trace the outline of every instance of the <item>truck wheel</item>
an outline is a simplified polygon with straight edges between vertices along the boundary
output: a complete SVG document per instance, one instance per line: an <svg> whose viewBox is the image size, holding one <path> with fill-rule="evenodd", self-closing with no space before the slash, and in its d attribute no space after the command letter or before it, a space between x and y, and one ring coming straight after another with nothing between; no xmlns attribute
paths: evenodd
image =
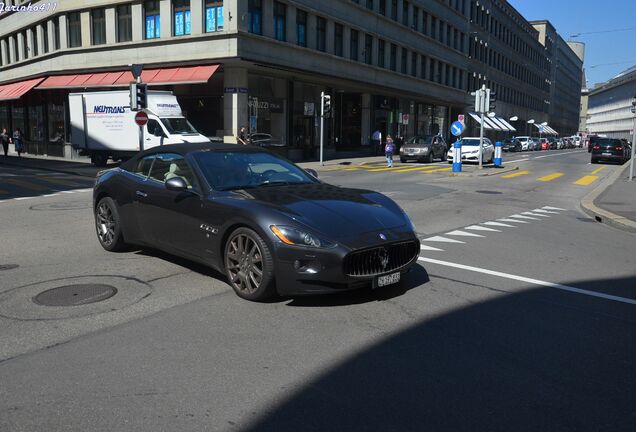
<svg viewBox="0 0 636 432"><path fill-rule="evenodd" d="M108 155L105 153L99 152L97 153L93 153L91 156L91 163L96 166L101 167L106 167L107 165L108 159Z"/></svg>

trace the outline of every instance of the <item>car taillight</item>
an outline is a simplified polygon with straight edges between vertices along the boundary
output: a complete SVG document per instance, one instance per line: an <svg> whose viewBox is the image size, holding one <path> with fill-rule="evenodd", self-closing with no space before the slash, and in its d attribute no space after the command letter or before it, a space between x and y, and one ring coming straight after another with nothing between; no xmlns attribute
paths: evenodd
<svg viewBox="0 0 636 432"><path fill-rule="evenodd" d="M597 144L593 146L593 150L600 150L600 145Z"/></svg>
<svg viewBox="0 0 636 432"><path fill-rule="evenodd" d="M617 146L616 149L616 151L622 151L623 149L623 147L621 146Z"/></svg>

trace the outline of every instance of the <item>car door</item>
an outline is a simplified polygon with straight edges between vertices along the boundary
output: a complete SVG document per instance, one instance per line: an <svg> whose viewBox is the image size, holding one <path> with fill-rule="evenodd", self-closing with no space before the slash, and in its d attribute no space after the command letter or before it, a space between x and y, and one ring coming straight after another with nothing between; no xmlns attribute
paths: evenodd
<svg viewBox="0 0 636 432"><path fill-rule="evenodd" d="M443 157L447 151L446 144L444 140L440 135L438 138L437 136L437 143L435 151L435 153L438 157L443 158Z"/></svg>
<svg viewBox="0 0 636 432"><path fill-rule="evenodd" d="M146 224L157 247L172 253L190 257L200 257L205 251L208 242L202 226L205 219L204 214L204 198L202 190L190 166L183 156L175 153L158 153L149 175L144 193L143 200L145 207L144 215ZM166 180L175 176L183 178L188 186L187 191L178 191L168 190L165 185Z"/></svg>

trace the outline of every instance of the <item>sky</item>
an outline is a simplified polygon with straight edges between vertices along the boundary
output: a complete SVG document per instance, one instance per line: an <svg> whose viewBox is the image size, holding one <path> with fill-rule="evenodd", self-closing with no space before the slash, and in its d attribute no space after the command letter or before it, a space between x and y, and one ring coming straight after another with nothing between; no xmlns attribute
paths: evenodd
<svg viewBox="0 0 636 432"><path fill-rule="evenodd" d="M563 39L584 42L586 46L584 66L589 88L593 87L595 83L607 81L632 66L636 65L636 0L507 0L528 20L549 20ZM604 33L588 34L586 33L604 31ZM615 31L622 29L632 29L628 31ZM579 37L570 37L581 32Z"/></svg>

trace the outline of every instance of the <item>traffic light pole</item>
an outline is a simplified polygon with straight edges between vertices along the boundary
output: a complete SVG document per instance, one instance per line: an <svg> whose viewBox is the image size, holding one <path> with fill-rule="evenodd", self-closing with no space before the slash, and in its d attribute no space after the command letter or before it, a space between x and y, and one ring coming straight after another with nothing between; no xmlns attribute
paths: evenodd
<svg viewBox="0 0 636 432"><path fill-rule="evenodd" d="M481 118L479 148L478 157L479 169L483 169L482 158L484 130L484 114L485 113L481 112L480 117Z"/></svg>
<svg viewBox="0 0 636 432"><path fill-rule="evenodd" d="M321 99L320 120L320 165L322 166L324 165L323 160L323 145L324 139L323 141L324 135L323 137L324 125L324 103L325 93L321 91Z"/></svg>
<svg viewBox="0 0 636 432"><path fill-rule="evenodd" d="M143 126L139 126L138 139L139 145L139 149L140 151L144 151L143 132ZM136 78L136 82L137 84L141 84L141 76L137 76ZM135 97L136 99L136 94Z"/></svg>

